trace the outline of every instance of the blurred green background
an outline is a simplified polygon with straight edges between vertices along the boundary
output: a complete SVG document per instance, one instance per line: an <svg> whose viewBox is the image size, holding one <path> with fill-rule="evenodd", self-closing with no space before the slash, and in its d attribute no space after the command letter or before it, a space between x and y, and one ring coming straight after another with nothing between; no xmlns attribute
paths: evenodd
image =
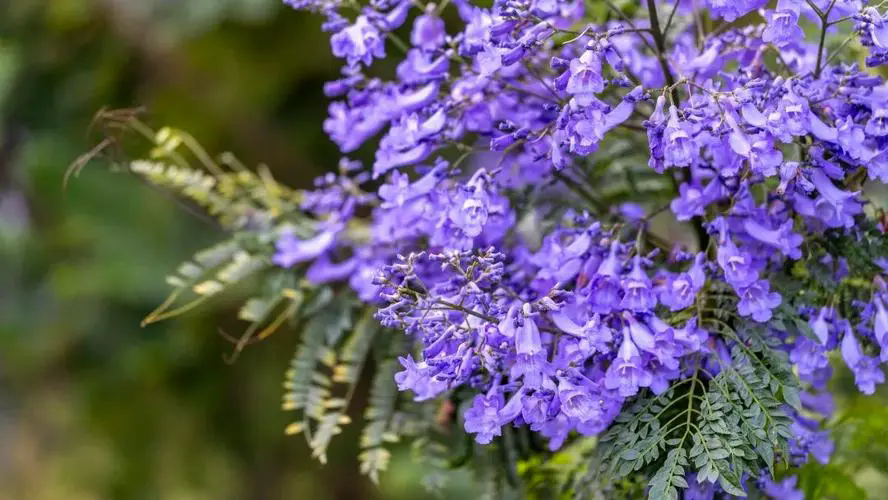
<svg viewBox="0 0 888 500"><path fill-rule="evenodd" d="M379 488L357 473L357 425L335 440L327 467L311 459L302 438L283 436L289 416L280 409L283 374L298 342L298 332L283 331L246 351L233 366L221 359L232 347L217 331L237 332L236 299L216 301L178 319L140 328L138 322L166 296L163 275L218 236L217 229L188 213L168 196L96 160L62 188L67 167L102 138L90 124L98 109L144 106L144 120L153 126L171 125L189 131L211 152L231 151L249 166L264 161L281 181L301 187L339 160L335 148L320 128L327 111L321 84L337 76L339 64L330 57L327 35L318 29L322 19L284 7L279 0L0 0L0 499L409 499L429 497L419 485L421 472L405 450L396 455ZM807 468L805 478L827 481L836 492L823 498L881 498L888 485L888 399L883 392L874 399L860 399L844 371L836 426L838 439L836 466ZM458 481L448 495L474 498L466 481Z"/></svg>
<svg viewBox="0 0 888 500"><path fill-rule="evenodd" d="M298 342L298 332L284 331L246 351L233 366L221 359L232 347L217 332L242 330L235 317L235 302L217 301L179 319L140 328L139 323L168 293L162 276L218 235L216 229L130 175L112 172L107 161L95 160L63 189L63 176L70 163L102 139L90 124L98 109L144 106L144 120L153 126L169 125L189 131L211 152L231 151L247 164L267 163L279 179L301 187L338 160L336 149L320 128L327 111L321 84L337 76L339 65L330 55L327 35L319 30L321 18L287 8L278 0L0 0L0 499L134 499L423 498L419 474L407 453L398 454L379 488L357 473L357 425L335 441L327 467L311 459L302 437L286 437L283 432L290 416L280 409L283 375Z"/></svg>

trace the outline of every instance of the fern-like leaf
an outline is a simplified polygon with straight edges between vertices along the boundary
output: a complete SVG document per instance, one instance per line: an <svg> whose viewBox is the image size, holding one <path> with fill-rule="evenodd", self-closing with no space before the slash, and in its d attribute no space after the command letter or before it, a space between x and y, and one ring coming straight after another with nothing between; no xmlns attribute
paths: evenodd
<svg viewBox="0 0 888 500"><path fill-rule="evenodd" d="M347 329L352 328L351 304L344 301L336 301L320 311L310 319L302 330L301 344L297 351L285 376L283 406L285 410L301 412L301 417L287 427L286 434L305 432L308 440L312 440L309 417L323 415L323 401L329 398L330 386L329 376L335 364L335 354L330 346L335 344Z"/></svg>
<svg viewBox="0 0 888 500"><path fill-rule="evenodd" d="M774 461L787 456L786 446L791 420L782 409L785 403L798 404L798 384L789 368L790 364L781 349L767 340L757 325L731 317L740 328L735 329L726 321L716 318L705 318L705 322L726 341L730 349L731 360L712 357L719 364L715 375L699 363L690 378L677 382L661 395L641 395L628 405L608 430L601 436L596 467L591 470L592 475L602 473L604 483L638 473L649 476L649 498L678 499L680 489L687 487L687 475L693 473L699 482L717 482L729 495L746 496L740 479L746 475L757 476L764 467L773 472Z"/></svg>
<svg viewBox="0 0 888 500"><path fill-rule="evenodd" d="M265 267L263 260L246 252L236 240L228 240L196 253L192 259L180 265L175 274L167 276L167 283L172 286L173 290L164 302L143 320L144 325L174 316L192 309L209 298L216 295L228 287L257 272Z"/></svg>
<svg viewBox="0 0 888 500"><path fill-rule="evenodd" d="M385 442L396 442L399 438L399 433L392 427L396 425L395 417L399 394L394 382L394 376L400 366L396 358L390 357L378 365L371 388L368 405L363 414L366 422L361 434L360 442L361 450L359 457L361 472L367 475L373 482L378 482L379 474L387 468L391 454L385 446ZM392 345L399 346L403 343L392 341Z"/></svg>

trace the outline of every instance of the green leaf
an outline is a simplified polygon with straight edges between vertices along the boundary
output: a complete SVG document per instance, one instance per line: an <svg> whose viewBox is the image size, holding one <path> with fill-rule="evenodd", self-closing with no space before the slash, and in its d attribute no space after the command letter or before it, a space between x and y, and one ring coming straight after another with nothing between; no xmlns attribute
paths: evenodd
<svg viewBox="0 0 888 500"><path fill-rule="evenodd" d="M798 389L794 387L784 387L782 393L784 401L798 411L802 412L802 407L799 393Z"/></svg>
<svg viewBox="0 0 888 500"><path fill-rule="evenodd" d="M747 495L745 491L740 484L739 480L733 472L725 470L723 470L718 480L721 487L729 494L741 497L746 497Z"/></svg>

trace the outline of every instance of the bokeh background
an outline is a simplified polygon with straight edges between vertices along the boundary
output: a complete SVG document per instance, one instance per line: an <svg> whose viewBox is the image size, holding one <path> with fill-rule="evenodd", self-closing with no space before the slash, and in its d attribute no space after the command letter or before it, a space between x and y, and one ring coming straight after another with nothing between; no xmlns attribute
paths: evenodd
<svg viewBox="0 0 888 500"><path fill-rule="evenodd" d="M289 416L280 409L283 374L298 342L298 332L283 331L246 351L233 366L221 360L231 347L217 332L242 329L235 319L236 297L216 301L178 319L140 328L139 321L167 295L162 275L218 236L217 229L184 210L168 196L96 160L62 188L67 167L102 138L90 124L99 108L145 107L144 120L154 126L170 125L189 131L211 152L231 151L247 164L266 163L279 179L299 187L337 162L336 148L321 132L327 105L320 86L337 75L339 64L331 58L319 18L284 7L279 0L0 0L0 499L301 499L426 498L418 468L403 449L378 487L358 475L356 426L334 441L327 467L312 460L302 439L283 435ZM835 491L823 498L880 498L888 488L888 398L859 399L846 373L839 383L837 463L826 468L812 466L804 478L828 478ZM446 495L474 498L466 481L455 481Z"/></svg>
<svg viewBox="0 0 888 500"><path fill-rule="evenodd" d="M212 303L182 318L140 328L140 320L166 297L163 275L215 238L217 229L188 213L166 195L125 174L112 172L107 161L93 161L63 189L63 176L70 163L102 139L90 122L100 108L145 107L144 120L153 126L171 125L191 132L211 152L231 151L250 166L264 161L281 180L300 187L338 161L335 147L320 128L327 109L321 86L339 73L318 17L286 8L280 0L0 0L0 499L299 499L424 498L419 472L406 451L398 454L379 488L357 473L357 426L335 440L327 467L312 460L301 436L287 438L283 432L290 416L280 409L284 372L298 342L298 332L284 331L247 350L233 366L221 359L232 347L217 331L240 332L234 309L237 297Z"/></svg>

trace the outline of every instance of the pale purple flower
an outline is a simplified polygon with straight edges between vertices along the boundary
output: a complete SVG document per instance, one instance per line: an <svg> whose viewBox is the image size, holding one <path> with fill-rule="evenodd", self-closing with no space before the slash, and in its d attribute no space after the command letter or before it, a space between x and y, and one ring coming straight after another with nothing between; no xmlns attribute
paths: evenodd
<svg viewBox="0 0 888 500"><path fill-rule="evenodd" d="M830 227L851 227L854 223L852 217L862 211L861 205L856 199L857 192L848 192L837 188L821 169L814 169L811 174L811 179L820 196L814 203L814 215Z"/></svg>
<svg viewBox="0 0 888 500"><path fill-rule="evenodd" d="M657 299L652 287L652 283L643 268L640 256L636 256L633 260L632 269L622 280L623 298L619 307L635 311L646 311L653 310L657 303Z"/></svg>
<svg viewBox="0 0 888 500"><path fill-rule="evenodd" d="M335 56L345 58L350 66L362 62L366 65L370 64L374 58L385 58L384 39L375 26L373 26L366 16L362 15L355 20L354 24L343 29L331 37L332 52Z"/></svg>
<svg viewBox="0 0 888 500"><path fill-rule="evenodd" d="M475 396L472 402L472 406L465 412L464 419L464 427L466 432L475 434L475 440L481 444L487 444L491 442L495 436L501 436L502 428L500 423L499 412L503 404L501 396L480 394Z"/></svg>
<svg viewBox="0 0 888 500"><path fill-rule="evenodd" d="M766 0L704 0L704 2L709 8L713 16L718 18L722 18L727 22L731 22L744 15L766 4Z"/></svg>
<svg viewBox="0 0 888 500"><path fill-rule="evenodd" d="M605 82L601 74L602 69L600 56L594 50L586 50L579 58L575 59L570 62L570 75L565 89L567 93L571 94L580 106L585 106L596 100L596 95L604 90Z"/></svg>
<svg viewBox="0 0 888 500"><path fill-rule="evenodd" d="M752 257L749 253L740 251L728 235L723 235L717 253L717 260L723 271L726 279L730 284L736 288L740 288L749 285L758 279L758 272L753 266L753 262Z"/></svg>
<svg viewBox="0 0 888 500"><path fill-rule="evenodd" d="M629 397L636 394L639 388L650 386L653 381L652 375L643 365L641 355L629 335L625 335L616 357L612 362L605 375L605 388L618 391L620 397Z"/></svg>
<svg viewBox="0 0 888 500"><path fill-rule="evenodd" d="M593 312L606 313L619 306L621 299L620 295L621 291L618 278L621 265L618 256L620 246L618 242L612 242L608 255L601 263L585 287L581 288L581 292L589 297Z"/></svg>
<svg viewBox="0 0 888 500"><path fill-rule="evenodd" d="M429 11L417 17L414 22L413 29L411 33L411 43L415 46L425 49L434 49L444 44L446 37L445 24L443 20L434 13L434 4L427 4L430 8Z"/></svg>
<svg viewBox="0 0 888 500"><path fill-rule="evenodd" d="M659 363L671 371L678 368L678 357L682 355L684 349L674 338L673 330L669 327L652 332L648 326L642 323L629 313L624 313L624 317L628 322L628 326L624 331L624 335L628 334L638 348L649 353L655 357Z"/></svg>
<svg viewBox="0 0 888 500"><path fill-rule="evenodd" d="M874 296L873 300L876 310L874 317L874 325L873 330L881 351L880 356L882 361L888 361L888 312L883 302L878 296Z"/></svg>
<svg viewBox="0 0 888 500"><path fill-rule="evenodd" d="M576 385L566 377L560 377L558 384L558 397L560 401L561 410L564 414L581 422L587 421L600 418L602 414L602 400L598 395L591 392L585 387Z"/></svg>
<svg viewBox="0 0 888 500"><path fill-rule="evenodd" d="M866 123L864 131L869 135L880 137L888 135L888 107L883 105L877 108L873 111L872 115Z"/></svg>
<svg viewBox="0 0 888 500"><path fill-rule="evenodd" d="M399 357L398 359L404 370L395 374L395 381L400 391L405 391L410 390L414 392L416 401L422 401L434 398L443 391L447 389L447 383L435 379L432 375L432 370L425 361L417 363L413 360L412 355L409 354L405 357Z"/></svg>
<svg viewBox="0 0 888 500"><path fill-rule="evenodd" d="M794 347L790 352L790 359L796 366L801 376L812 376L816 371L828 366L829 361L827 357L827 352L824 346L810 339L803 337L798 339Z"/></svg>
<svg viewBox="0 0 888 500"><path fill-rule="evenodd" d="M778 292L770 292L770 285L768 281L758 280L740 289L738 293L740 300L737 306L737 312L742 316L751 316L752 319L759 322L766 322L771 319L773 309L780 305L782 301L781 297Z"/></svg>
<svg viewBox="0 0 888 500"><path fill-rule="evenodd" d="M697 153L697 147L693 139L689 134L685 126L679 118L675 107L671 107L668 121L664 133L664 158L666 166L683 167L691 164Z"/></svg>
<svg viewBox="0 0 888 500"><path fill-rule="evenodd" d="M825 346L829 343L830 331L830 327L826 317L832 315L833 313L831 308L824 306L820 310L817 316L810 319L809 322L810 327L817 337L821 345Z"/></svg>
<svg viewBox="0 0 888 500"><path fill-rule="evenodd" d="M846 364L854 375L856 384L859 390L863 393L869 395L875 393L875 386L884 382L885 378L884 374L876 358L864 355L861 351L860 344L852 332L848 325L841 343L841 351L842 357Z"/></svg>
<svg viewBox="0 0 888 500"><path fill-rule="evenodd" d="M669 274L663 285L659 289L659 294L660 302L668 307L673 311L677 311L686 308L693 304L700 289L704 286L706 279L704 267L705 255L701 252L696 255L693 264L690 269L686 272L674 274Z"/></svg>
<svg viewBox="0 0 888 500"><path fill-rule="evenodd" d="M341 230L342 225L335 225L306 240L298 238L292 230L283 230L276 243L276 251L272 258L273 263L282 267L291 267L298 263L305 262L317 258L333 246L336 240L337 233Z"/></svg>
<svg viewBox="0 0 888 500"><path fill-rule="evenodd" d="M748 218L744 220L744 228L751 237L767 245L775 248L779 250L786 256L793 259L799 259L802 255L799 247L803 241L802 236L792 232L793 226L793 220L788 220L775 229L767 228L754 218Z"/></svg>
<svg viewBox="0 0 888 500"><path fill-rule="evenodd" d="M773 500L805 500L804 492L796 488L797 480L797 476L789 476L778 482L771 479L767 473L762 476L762 481L764 485L763 489L763 493Z"/></svg>
<svg viewBox="0 0 888 500"><path fill-rule="evenodd" d="M762 33L762 40L777 46L783 46L790 43L798 41L804 38L804 34L801 28L798 24L799 17L798 12L790 9L779 9L775 11L768 10L764 12L768 25Z"/></svg>

